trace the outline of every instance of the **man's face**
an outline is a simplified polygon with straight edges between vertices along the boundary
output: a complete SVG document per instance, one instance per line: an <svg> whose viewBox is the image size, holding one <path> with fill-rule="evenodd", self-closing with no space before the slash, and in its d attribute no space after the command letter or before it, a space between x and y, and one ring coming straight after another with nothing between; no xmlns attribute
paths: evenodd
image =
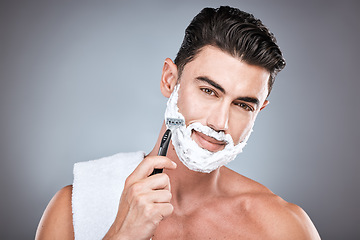
<svg viewBox="0 0 360 240"><path fill-rule="evenodd" d="M216 131L222 131L226 134L230 134L233 140L235 145L242 141L248 134L252 127L258 113L267 104L266 97L268 93L268 87L269 72L263 68L248 64L212 46L206 46L199 52L194 60L186 64L181 75L178 104L179 110L183 115L186 121L186 125L197 122L209 127ZM216 140L204 134L194 130L191 137L199 146L212 152L216 152L223 149L225 143Z"/></svg>

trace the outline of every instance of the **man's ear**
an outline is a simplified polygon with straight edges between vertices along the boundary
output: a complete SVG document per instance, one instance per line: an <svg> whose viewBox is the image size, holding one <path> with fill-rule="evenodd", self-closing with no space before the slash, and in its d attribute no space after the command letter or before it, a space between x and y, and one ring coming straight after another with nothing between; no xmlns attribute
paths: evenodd
<svg viewBox="0 0 360 240"><path fill-rule="evenodd" d="M161 79L160 85L160 89L162 93L165 97L169 98L175 87L177 82L177 75L178 73L176 64L169 58L167 58L164 63Z"/></svg>
<svg viewBox="0 0 360 240"><path fill-rule="evenodd" d="M270 102L267 100L266 99L260 109L260 111L264 109Z"/></svg>

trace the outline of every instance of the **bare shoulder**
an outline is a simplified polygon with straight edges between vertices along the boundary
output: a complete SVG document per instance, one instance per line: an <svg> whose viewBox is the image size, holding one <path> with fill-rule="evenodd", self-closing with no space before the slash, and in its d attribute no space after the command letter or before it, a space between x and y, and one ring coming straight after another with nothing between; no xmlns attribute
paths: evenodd
<svg viewBox="0 0 360 240"><path fill-rule="evenodd" d="M36 236L36 240L47 239L74 239L74 234L72 220L72 207L71 203L72 193L72 184L63 188L56 193L49 203L44 212L37 229Z"/></svg>
<svg viewBox="0 0 360 240"><path fill-rule="evenodd" d="M260 228L263 229L267 239L278 239L276 240L287 239L299 240L308 239L321 239L313 223L305 211L300 207L284 200L272 192L267 188L261 184L229 169L223 169L224 173L229 177L226 181L234 191L239 205L237 205L242 211L246 211L250 218L254 220L257 224L261 225Z"/></svg>
<svg viewBox="0 0 360 240"><path fill-rule="evenodd" d="M275 194L258 194L252 198L251 210L262 219L262 223L268 235L273 239L302 239L321 239L313 223L305 211L300 207L294 204L287 202Z"/></svg>

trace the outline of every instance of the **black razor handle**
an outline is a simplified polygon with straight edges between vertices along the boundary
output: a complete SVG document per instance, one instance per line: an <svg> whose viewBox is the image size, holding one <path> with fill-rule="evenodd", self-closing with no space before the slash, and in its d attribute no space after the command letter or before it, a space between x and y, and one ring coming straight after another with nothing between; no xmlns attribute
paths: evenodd
<svg viewBox="0 0 360 240"><path fill-rule="evenodd" d="M171 138L172 134L170 129L167 129L162 138L159 149L158 154L158 156L166 156L168 148ZM154 169L150 176L158 173L162 173L163 171L163 169Z"/></svg>

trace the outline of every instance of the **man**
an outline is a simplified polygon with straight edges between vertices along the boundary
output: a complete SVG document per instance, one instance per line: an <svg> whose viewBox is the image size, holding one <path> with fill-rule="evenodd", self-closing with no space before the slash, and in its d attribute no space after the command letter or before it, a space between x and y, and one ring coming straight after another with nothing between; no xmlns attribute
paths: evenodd
<svg viewBox="0 0 360 240"><path fill-rule="evenodd" d="M299 207L285 201L260 184L241 175L223 166L241 152L251 132L255 120L259 112L268 105L267 98L271 90L276 74L285 66L285 62L273 36L261 22L249 14L230 7L221 7L217 9L205 8L195 17L186 30L184 41L174 62L170 59L165 60L161 80L161 93L170 99L164 117L175 117L184 120L185 125L173 130L173 138L166 157L157 156L161 139L166 129L164 122L158 140L153 150L145 157L141 153L123 154L100 160L76 165L74 171L74 186L68 186L59 191L50 202L40 222L37 233L37 239L96 239L270 239L321 239L307 214ZM126 167L135 163L137 166L126 179L119 173ZM154 169L163 169L163 173L151 175Z"/></svg>

